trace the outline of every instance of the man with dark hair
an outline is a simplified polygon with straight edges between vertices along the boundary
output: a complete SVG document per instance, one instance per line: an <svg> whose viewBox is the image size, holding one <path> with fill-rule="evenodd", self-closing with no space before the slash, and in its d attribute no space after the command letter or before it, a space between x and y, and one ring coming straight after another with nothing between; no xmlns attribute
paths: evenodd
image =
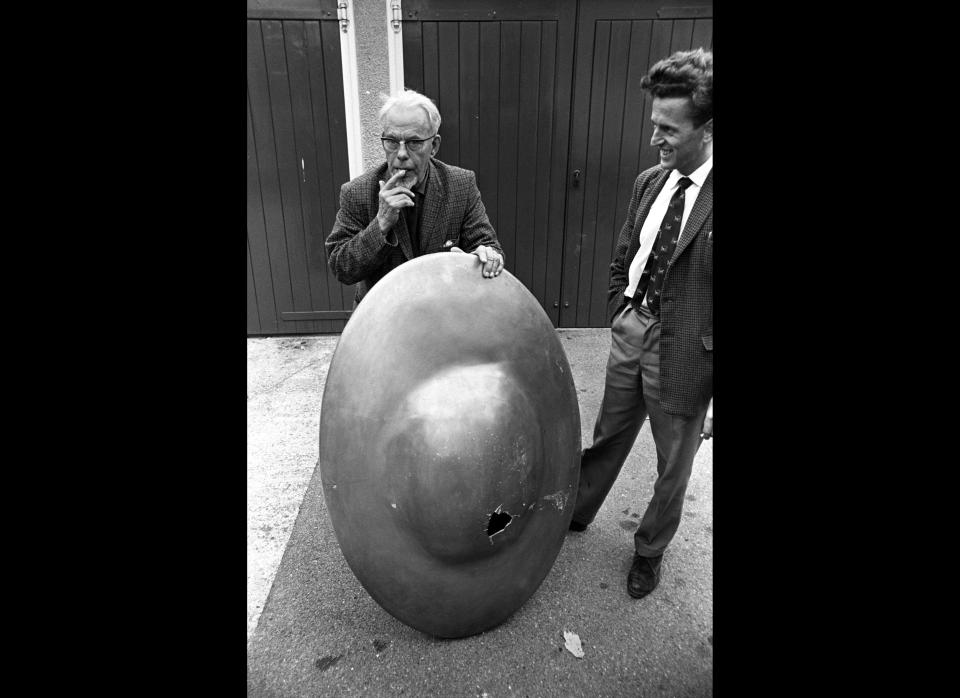
<svg viewBox="0 0 960 698"><path fill-rule="evenodd" d="M648 416L657 452L657 477L652 498L634 535L635 551L627 585L630 596L641 599L659 584L663 553L680 525L684 495L696 453L703 439L713 435L712 207L713 191L712 168L713 117L712 102L712 52L699 50L679 52L655 64L639 84L652 95L652 145L659 150L660 163L637 176L611 268L608 305L612 342L606 372L605 390L591 445L582 452L581 476L570 530L585 531L604 501Z"/></svg>
<svg viewBox="0 0 960 698"><path fill-rule="evenodd" d="M340 206L333 229L325 243L330 269L343 284L357 284L355 306L379 279L401 264L420 255L449 250L473 253L478 257L482 276L491 278L500 274L504 263L503 252L483 205L473 172L443 163L435 158L440 146L440 114L432 100L414 90L406 90L386 99L379 113L385 162L341 186Z"/></svg>

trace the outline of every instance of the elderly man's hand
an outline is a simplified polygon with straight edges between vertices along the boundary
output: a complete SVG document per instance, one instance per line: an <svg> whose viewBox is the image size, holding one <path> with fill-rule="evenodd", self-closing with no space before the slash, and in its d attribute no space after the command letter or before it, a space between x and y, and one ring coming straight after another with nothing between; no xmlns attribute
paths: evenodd
<svg viewBox="0 0 960 698"><path fill-rule="evenodd" d="M482 245L480 245L471 252L477 256L481 264L482 273L484 277L492 278L499 275L503 268L503 257L494 248ZM463 250L457 247L452 247L451 251L459 252L463 253Z"/></svg>
<svg viewBox="0 0 960 698"><path fill-rule="evenodd" d="M377 220L382 232L386 233L396 222L399 216L399 209L406 207L415 206L413 192L408 188L396 185L397 180L408 173L403 170L399 170L386 181L379 181L379 208L377 216Z"/></svg>
<svg viewBox="0 0 960 698"><path fill-rule="evenodd" d="M710 439L713 434L713 411L712 407L713 403L713 398L711 398L708 406L703 425L701 435L705 439Z"/></svg>

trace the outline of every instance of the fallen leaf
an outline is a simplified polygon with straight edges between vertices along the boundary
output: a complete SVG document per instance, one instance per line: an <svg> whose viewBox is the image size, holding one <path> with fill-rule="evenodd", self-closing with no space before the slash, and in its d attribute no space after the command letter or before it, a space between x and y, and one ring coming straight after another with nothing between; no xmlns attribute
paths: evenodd
<svg viewBox="0 0 960 698"><path fill-rule="evenodd" d="M575 657L582 658L584 657L584 653L579 636L575 633L564 630L563 632L565 640L565 648L572 653Z"/></svg>

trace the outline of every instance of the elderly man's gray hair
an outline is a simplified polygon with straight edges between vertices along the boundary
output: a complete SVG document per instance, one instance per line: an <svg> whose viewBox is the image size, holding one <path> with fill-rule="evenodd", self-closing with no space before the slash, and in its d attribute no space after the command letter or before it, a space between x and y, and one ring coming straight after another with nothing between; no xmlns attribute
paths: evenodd
<svg viewBox="0 0 960 698"><path fill-rule="evenodd" d="M404 91L386 98L378 114L379 120L382 126L387 113L395 107L422 108L426 113L434 134L438 131L441 123L441 116L434 102L429 98L411 89L405 89Z"/></svg>

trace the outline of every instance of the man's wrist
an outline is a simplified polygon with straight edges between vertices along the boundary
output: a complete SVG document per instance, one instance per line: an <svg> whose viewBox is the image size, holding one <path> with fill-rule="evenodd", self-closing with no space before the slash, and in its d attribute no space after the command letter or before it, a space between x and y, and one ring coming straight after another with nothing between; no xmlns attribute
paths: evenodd
<svg viewBox="0 0 960 698"><path fill-rule="evenodd" d="M383 241L388 245L394 247L398 245L398 241L394 226L390 226L385 229L378 215L377 222Z"/></svg>

